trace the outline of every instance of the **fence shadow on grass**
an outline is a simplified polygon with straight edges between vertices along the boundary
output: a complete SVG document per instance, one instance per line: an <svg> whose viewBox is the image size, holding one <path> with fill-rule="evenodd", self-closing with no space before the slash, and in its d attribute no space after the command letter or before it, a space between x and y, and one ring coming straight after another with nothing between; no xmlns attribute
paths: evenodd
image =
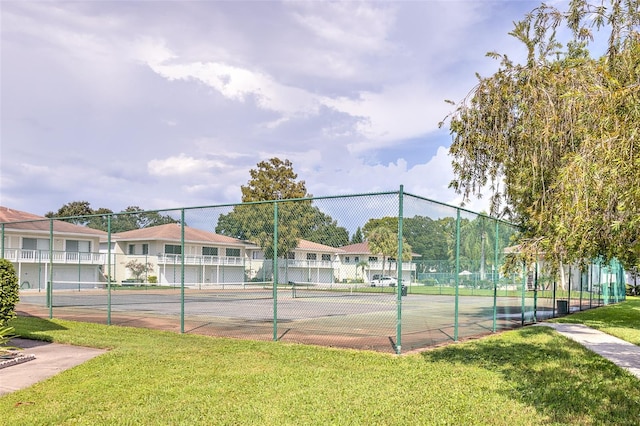
<svg viewBox="0 0 640 426"><path fill-rule="evenodd" d="M22 338L52 342L53 338L45 334L38 334L42 332L52 331L67 330L67 328L61 325L44 318L28 315L18 312L19 316L9 322L9 326L14 327L16 334L19 334Z"/></svg>
<svg viewBox="0 0 640 426"><path fill-rule="evenodd" d="M532 406L549 417L550 423L573 424L633 424L630 419L640 419L640 388L636 379L604 359L585 349L576 343L556 334L552 329L541 327L529 327L494 338L490 338L459 345L454 345L421 354L426 362L447 362L477 367L501 374L511 385L505 390L510 398Z"/></svg>

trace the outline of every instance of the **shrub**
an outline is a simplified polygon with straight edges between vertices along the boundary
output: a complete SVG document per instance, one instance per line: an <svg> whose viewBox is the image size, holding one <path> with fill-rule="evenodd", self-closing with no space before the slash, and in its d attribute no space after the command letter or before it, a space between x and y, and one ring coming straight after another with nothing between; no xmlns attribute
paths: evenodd
<svg viewBox="0 0 640 426"><path fill-rule="evenodd" d="M153 264L148 262L142 263L137 260L133 259L125 264L125 268L129 269L134 279L141 279L142 275L147 273L153 270Z"/></svg>
<svg viewBox="0 0 640 426"><path fill-rule="evenodd" d="M15 318L15 306L18 302L19 298L19 281L14 267L11 262L5 259L0 259L0 327L6 325L9 320Z"/></svg>
<svg viewBox="0 0 640 426"><path fill-rule="evenodd" d="M157 283L157 276L151 275L147 277L148 283L155 284Z"/></svg>

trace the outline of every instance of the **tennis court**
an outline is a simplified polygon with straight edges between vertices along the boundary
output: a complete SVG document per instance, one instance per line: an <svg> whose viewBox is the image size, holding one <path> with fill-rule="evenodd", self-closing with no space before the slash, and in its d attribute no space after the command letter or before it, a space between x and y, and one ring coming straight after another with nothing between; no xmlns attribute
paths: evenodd
<svg viewBox="0 0 640 426"><path fill-rule="evenodd" d="M79 291L55 291L52 295L52 307L48 309L44 292L22 291L18 309L21 313L42 316L50 314L57 318L130 326L145 327L225 337L275 340L392 352L396 351L398 304L397 294L388 289L357 288L279 288L274 300L273 287L252 285L210 289L185 289L184 293L178 288L154 289L121 289L109 292L105 289ZM525 312L523 316L522 299L514 297L498 297L495 310L493 297L477 296L459 297L456 310L456 296L410 294L402 298L401 319L402 346L404 351L490 333L494 330L513 328L533 321L532 302L525 300Z"/></svg>

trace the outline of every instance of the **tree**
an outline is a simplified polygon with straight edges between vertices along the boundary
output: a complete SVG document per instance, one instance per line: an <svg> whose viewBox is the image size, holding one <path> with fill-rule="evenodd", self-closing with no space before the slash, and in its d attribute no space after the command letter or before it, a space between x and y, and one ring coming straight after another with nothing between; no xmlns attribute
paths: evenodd
<svg viewBox="0 0 640 426"><path fill-rule="evenodd" d="M361 271L361 277L364 282L365 280L365 270L369 265L368 261L362 260L356 264L356 279L357 277L357 270L360 269Z"/></svg>
<svg viewBox="0 0 640 426"><path fill-rule="evenodd" d="M365 233L365 237L368 243L369 250L372 254L383 255L382 268L383 273L387 259L392 259L397 257L398 251L398 236L397 232L394 228L387 225L382 224L373 228L369 228ZM403 237L402 256L402 260L405 261L411 260L412 255L410 246ZM390 275L391 260L389 263L389 273Z"/></svg>
<svg viewBox="0 0 640 426"><path fill-rule="evenodd" d="M69 218L65 221L80 225L85 225L89 222L89 218L82 216L88 216L94 214L94 211L91 207L89 201L73 201L63 205L56 213L51 211L45 214L45 217L52 218Z"/></svg>
<svg viewBox="0 0 640 426"><path fill-rule="evenodd" d="M418 216L403 219L403 235L412 248L415 253L419 254L421 259L428 260L447 260L447 242L444 231L441 226L441 223L425 216Z"/></svg>
<svg viewBox="0 0 640 426"><path fill-rule="evenodd" d="M129 269L134 279L139 280L141 279L143 275L153 270L154 266L150 262L142 263L135 259L133 259L125 264L125 268Z"/></svg>
<svg viewBox="0 0 640 426"><path fill-rule="evenodd" d="M220 215L215 231L220 234L254 242L264 249L266 258L272 258L274 251L273 243L274 233L274 203L265 202L272 200L303 199L295 201L278 201L278 257L283 256L297 247L300 239L305 239L334 247L345 245L348 241L348 230L338 226L335 220L312 205L312 201L308 199L311 195L307 194L304 181L297 181L291 161L272 158L268 162L264 161L257 164L257 169L250 170L250 179L247 185L242 187L242 201L247 204L235 206L233 210L227 214Z"/></svg>
<svg viewBox="0 0 640 426"><path fill-rule="evenodd" d="M301 231L301 238L332 247L338 247L343 246L349 243L349 235L346 228L338 226L337 221L333 219L328 215L322 212L316 207L312 207L310 213L308 222Z"/></svg>
<svg viewBox="0 0 640 426"><path fill-rule="evenodd" d="M93 209L88 201L74 201L64 205L56 212L48 212L45 216L51 218L61 218L66 221L91 228L101 230L106 232L109 228L107 216L111 216L111 232L115 233L170 223L179 223L169 215L162 215L154 211L145 211L137 206L130 206L118 214L114 214L112 210L102 207L97 209Z"/></svg>
<svg viewBox="0 0 640 426"><path fill-rule="evenodd" d="M520 225L523 231L521 245L523 256L531 258L541 252L554 265L597 258L610 259L617 256L626 267L637 264L640 253L640 146L637 142L637 131L640 120L640 37L639 33L640 15L637 1L612 0L609 7L593 6L586 0L574 0L566 14L543 4L516 24L511 34L523 43L527 50L526 64L515 64L506 55L488 54L500 60L500 68L493 76L479 79L479 83L449 116L453 142L450 150L455 176L451 186L467 199L472 195L480 195L487 184L492 192L492 215L504 214ZM592 59L587 49L593 30L609 30L608 51L602 58ZM556 32L563 23L568 25L573 37L564 47L557 39Z"/></svg>
<svg viewBox="0 0 640 426"><path fill-rule="evenodd" d="M119 214L112 217L111 228L112 232L121 232L172 223L178 223L180 222L168 215L162 215L155 211L145 211L137 206L129 206Z"/></svg>
<svg viewBox="0 0 640 426"><path fill-rule="evenodd" d="M258 203L265 201L307 197L306 189L304 181L295 181L298 175L294 173L292 163L288 160L283 161L278 158L273 158L268 161L259 162L256 169L250 169L251 178L246 186L241 186L243 203L256 203L235 206L230 213L220 216L216 228L216 233L254 242L263 249L267 258L273 258L274 250L273 242L274 236L274 203ZM277 249L278 257L283 256L297 247L300 237L300 227L296 225L306 213L304 206L310 206L310 201L303 201L298 203L290 202L283 202L278 204L278 245Z"/></svg>
<svg viewBox="0 0 640 426"><path fill-rule="evenodd" d="M293 170L293 166L291 162L285 158L284 162L275 156L268 161L262 161L257 164L257 169L251 169L250 174L251 178L246 186L241 186L242 198L242 202L248 202L272 200L290 199L310 197L307 193L304 181L296 181L297 175Z"/></svg>
<svg viewBox="0 0 640 426"><path fill-rule="evenodd" d="M19 280L13 265L8 259L0 259L0 328L7 326L8 321L16 317L15 310L15 306L19 300Z"/></svg>
<svg viewBox="0 0 640 426"><path fill-rule="evenodd" d="M350 241L351 245L352 244L362 243L364 240L361 228L359 226L354 233Z"/></svg>

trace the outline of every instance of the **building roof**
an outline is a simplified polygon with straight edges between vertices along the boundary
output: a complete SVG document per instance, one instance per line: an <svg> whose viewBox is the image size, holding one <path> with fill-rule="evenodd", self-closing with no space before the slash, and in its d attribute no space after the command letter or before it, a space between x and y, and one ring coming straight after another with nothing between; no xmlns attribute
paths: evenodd
<svg viewBox="0 0 640 426"><path fill-rule="evenodd" d="M362 242L341 247L342 252L346 254L370 254L369 248L368 246L368 242Z"/></svg>
<svg viewBox="0 0 640 426"><path fill-rule="evenodd" d="M342 249L329 246L318 243L312 242L307 240L301 239L298 244L297 249L304 250L322 252L320 251L335 253L340 253L343 251Z"/></svg>
<svg viewBox="0 0 640 426"><path fill-rule="evenodd" d="M119 241L146 240L182 241L182 231L180 223L167 224L133 230L112 234L112 239ZM234 238L186 226L184 228L184 240L192 243L194 242L241 245L247 245L247 242Z"/></svg>
<svg viewBox="0 0 640 426"><path fill-rule="evenodd" d="M0 206L0 223L4 224L5 230L17 230L31 232L50 232L50 227L51 219L33 214ZM53 220L53 230L55 233L76 234L95 236L101 236L106 235L106 232L59 220Z"/></svg>

